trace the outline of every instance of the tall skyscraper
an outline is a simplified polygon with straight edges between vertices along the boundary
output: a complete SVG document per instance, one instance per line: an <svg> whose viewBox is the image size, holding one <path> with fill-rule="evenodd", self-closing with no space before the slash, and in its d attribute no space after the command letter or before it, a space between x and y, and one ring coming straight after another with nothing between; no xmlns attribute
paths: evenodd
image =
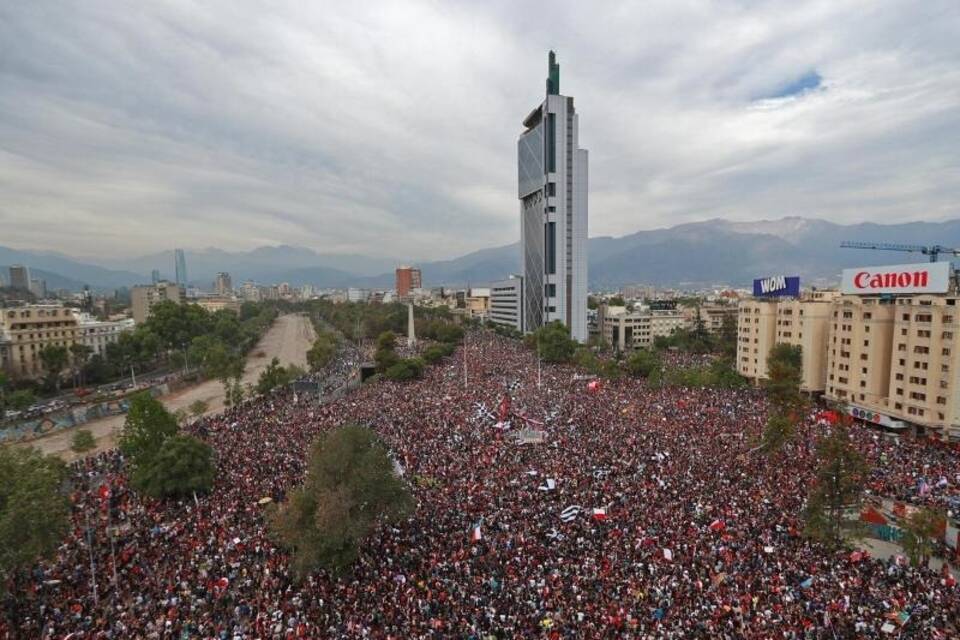
<svg viewBox="0 0 960 640"><path fill-rule="evenodd" d="M578 118L572 97L559 94L559 68L554 51L549 54L545 100L523 120L524 130L518 141L518 175L521 222L521 261L524 291L523 300L526 331L534 331L548 322L559 320L569 328L574 339L584 343L587 339L587 302L588 152L578 147Z"/></svg>
<svg viewBox="0 0 960 640"><path fill-rule="evenodd" d="M153 269L151 275L152 284L157 284L161 279L160 273L158 269Z"/></svg>
<svg viewBox="0 0 960 640"><path fill-rule="evenodd" d="M184 251L181 249L175 249L175 275L176 283L186 288L188 279Z"/></svg>
<svg viewBox="0 0 960 640"><path fill-rule="evenodd" d="M29 267L22 265L11 265L9 268L10 282L9 286L13 288L20 289L26 291L30 291L31 283L31 277Z"/></svg>

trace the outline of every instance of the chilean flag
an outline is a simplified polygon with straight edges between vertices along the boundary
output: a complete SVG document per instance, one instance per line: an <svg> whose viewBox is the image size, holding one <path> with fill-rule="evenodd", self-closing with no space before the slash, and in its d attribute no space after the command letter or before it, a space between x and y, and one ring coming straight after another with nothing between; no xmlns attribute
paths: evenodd
<svg viewBox="0 0 960 640"><path fill-rule="evenodd" d="M599 521L603 521L607 519L607 514L605 508L592 508L592 519Z"/></svg>
<svg viewBox="0 0 960 640"><path fill-rule="evenodd" d="M714 532L720 532L725 530L726 526L722 520L716 519L709 525L709 529Z"/></svg>
<svg viewBox="0 0 960 640"><path fill-rule="evenodd" d="M482 537L481 526L478 522L471 530L470 538L471 542L477 542L481 541Z"/></svg>

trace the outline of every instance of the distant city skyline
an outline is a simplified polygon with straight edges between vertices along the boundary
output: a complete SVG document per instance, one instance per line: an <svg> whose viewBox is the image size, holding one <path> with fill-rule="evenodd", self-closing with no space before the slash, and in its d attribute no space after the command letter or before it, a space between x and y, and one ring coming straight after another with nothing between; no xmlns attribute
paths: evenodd
<svg viewBox="0 0 960 640"><path fill-rule="evenodd" d="M702 5L659 1L605 5L602 12L584 3L357 3L328 6L279 3L265 22L260 3L216 0L201 6L151 5L130 13L118 2L82 3L43 12L41 0L0 9L0 37L5 44L0 83L0 245L80 255L148 255L175 244L189 250L210 246L236 251L283 243L330 253L383 253L407 260L435 260L512 242L519 234L516 206L515 140L521 131L515 114L540 99L541 60L553 48L567 61L565 87L591 119L581 130L582 146L591 150L591 235L616 235L716 217L745 221L799 215L838 222L936 220L960 217L960 161L953 141L960 137L960 48L956 43L958 16L954 0L865 4L854 1Z"/></svg>

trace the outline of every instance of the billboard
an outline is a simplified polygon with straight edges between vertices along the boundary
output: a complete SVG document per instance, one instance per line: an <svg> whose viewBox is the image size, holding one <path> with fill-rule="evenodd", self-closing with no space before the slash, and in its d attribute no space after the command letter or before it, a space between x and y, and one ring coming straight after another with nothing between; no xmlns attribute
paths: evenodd
<svg viewBox="0 0 960 640"><path fill-rule="evenodd" d="M926 263L854 268L843 270L841 289L842 293L863 295L880 294L943 293L948 292L951 266L950 262L938 262L934 263Z"/></svg>
<svg viewBox="0 0 960 640"><path fill-rule="evenodd" d="M797 297L800 293L800 278L797 276L773 276L753 280L753 295L756 297Z"/></svg>

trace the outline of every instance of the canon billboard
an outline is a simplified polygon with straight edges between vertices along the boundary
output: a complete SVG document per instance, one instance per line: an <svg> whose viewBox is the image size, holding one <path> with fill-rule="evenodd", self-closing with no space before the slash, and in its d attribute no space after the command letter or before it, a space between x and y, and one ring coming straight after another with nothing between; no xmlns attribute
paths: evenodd
<svg viewBox="0 0 960 640"><path fill-rule="evenodd" d="M842 275L841 291L845 294L857 294L861 295L884 294L943 293L948 291L951 266L949 262L938 262L936 263L926 263L845 269Z"/></svg>
<svg viewBox="0 0 960 640"><path fill-rule="evenodd" d="M798 297L800 293L800 278L797 276L772 276L753 280L753 295L756 297Z"/></svg>

